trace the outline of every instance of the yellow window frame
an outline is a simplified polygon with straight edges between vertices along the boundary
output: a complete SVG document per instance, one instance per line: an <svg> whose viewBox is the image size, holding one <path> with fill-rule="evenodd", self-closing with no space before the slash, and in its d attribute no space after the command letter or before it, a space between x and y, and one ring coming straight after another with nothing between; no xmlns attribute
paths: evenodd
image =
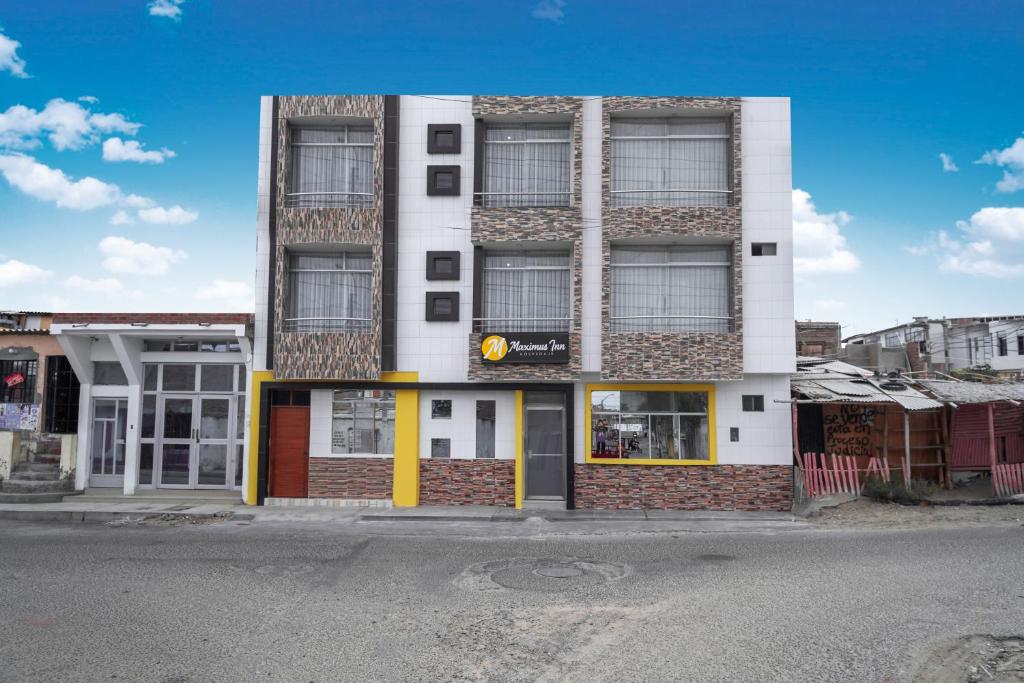
<svg viewBox="0 0 1024 683"><path fill-rule="evenodd" d="M587 384L585 388L585 462L589 464L614 465L674 465L705 466L717 464L716 402L715 385L711 384L614 384ZM592 393L595 390L639 391L652 392L681 392L706 393L708 398L708 460L657 459L593 458L590 443L592 424Z"/></svg>

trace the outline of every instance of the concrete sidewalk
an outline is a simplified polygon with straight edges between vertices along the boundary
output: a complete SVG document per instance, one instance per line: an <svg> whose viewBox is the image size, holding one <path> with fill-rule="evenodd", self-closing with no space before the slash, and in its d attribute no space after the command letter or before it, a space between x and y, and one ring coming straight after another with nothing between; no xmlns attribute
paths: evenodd
<svg viewBox="0 0 1024 683"><path fill-rule="evenodd" d="M532 533L596 533L612 531L692 531L696 532L787 531L809 528L806 521L790 513L644 510L518 510L500 507L468 506L397 508L297 506L250 506L232 503L191 502L117 502L85 501L80 498L72 501L48 504L0 504L0 520L107 523L151 520L224 521L263 523L324 523L358 525L362 531L387 533L408 528L467 528L500 523L508 532L517 527L528 527Z"/></svg>

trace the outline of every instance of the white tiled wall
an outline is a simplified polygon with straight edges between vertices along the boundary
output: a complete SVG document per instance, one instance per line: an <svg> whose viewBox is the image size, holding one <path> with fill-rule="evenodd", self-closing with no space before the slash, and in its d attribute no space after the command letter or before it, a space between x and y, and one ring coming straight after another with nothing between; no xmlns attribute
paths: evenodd
<svg viewBox="0 0 1024 683"><path fill-rule="evenodd" d="M790 111L788 98L744 98L742 102L742 173L743 269L743 310L744 372L749 373L795 373L795 339L793 301L792 201ZM777 256L751 256L751 242L775 242L778 247Z"/></svg>
<svg viewBox="0 0 1024 683"><path fill-rule="evenodd" d="M273 97L265 96L261 98L259 132L257 218L257 250L255 287L256 297L254 323L253 356L252 370L266 370L267 337L268 331L267 310L269 291L269 224L271 164L272 106Z"/></svg>
<svg viewBox="0 0 1024 683"><path fill-rule="evenodd" d="M468 364L468 338L472 325L472 302L473 254L470 236L470 217L473 187L473 135L472 98L465 96L402 96L400 102L399 165L397 332L397 369L401 371L419 371L421 381L466 381ZM426 170L428 165L461 165L461 197L428 197L426 193ZM460 155L427 154L427 126L431 123L461 123L462 150ZM425 295L426 291L458 291L460 295L460 320L456 322L426 322L425 317ZM461 252L461 278L457 281L426 281L426 251L457 250Z"/></svg>
<svg viewBox="0 0 1024 683"><path fill-rule="evenodd" d="M724 382L716 384L716 421L718 464L792 465L792 424L789 375L745 375L744 380L737 382ZM764 396L764 412L742 412L742 398L744 394L759 394ZM739 427L739 442L730 442L730 427Z"/></svg>
<svg viewBox="0 0 1024 683"><path fill-rule="evenodd" d="M582 234L582 363L583 372L599 372L601 368L601 328L602 272L603 265L601 243L602 214L601 210L602 170L601 148L602 142L602 99L594 97L584 99L582 107L582 169L581 180L583 229Z"/></svg>
<svg viewBox="0 0 1024 683"><path fill-rule="evenodd" d="M420 458L430 458L432 438L451 438L451 458L456 459L474 459L476 451L476 400L496 400L495 457L499 459L513 459L515 455L515 406L514 393L509 391L498 392L476 391L421 391L419 400L420 408ZM431 400L452 400L452 419L431 419Z"/></svg>

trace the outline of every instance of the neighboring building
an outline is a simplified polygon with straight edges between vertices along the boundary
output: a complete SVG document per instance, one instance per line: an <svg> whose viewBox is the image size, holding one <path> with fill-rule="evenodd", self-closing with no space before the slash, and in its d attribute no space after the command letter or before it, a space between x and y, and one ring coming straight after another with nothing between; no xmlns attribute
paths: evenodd
<svg viewBox="0 0 1024 683"><path fill-rule="evenodd" d="M917 316L912 322L872 332L854 335L845 339L847 361L866 367L865 357L869 363L880 357L879 352L868 352L855 347L876 345L882 350L901 349L905 354L899 365L891 367L878 367L881 371L897 369L940 372L987 366L1004 376L1017 377L1024 375L1024 316L997 316L987 317L935 319Z"/></svg>
<svg viewBox="0 0 1024 683"><path fill-rule="evenodd" d="M257 294L253 359L253 411L259 410L258 465L246 498L328 499L386 504L478 504L596 508L789 509L793 490L789 375L795 370L792 285L790 122L787 98L411 96L351 96L264 97L261 106Z"/></svg>
<svg viewBox="0 0 1024 683"><path fill-rule="evenodd" d="M837 359L841 350L841 328L839 322L817 322L809 321L796 321L795 325L796 343L796 354L799 356Z"/></svg>
<svg viewBox="0 0 1024 683"><path fill-rule="evenodd" d="M50 330L62 347L81 385L79 398L78 441L74 488L112 488L129 495L153 488L241 490L246 460L248 361L251 356L251 314L72 313L55 315Z"/></svg>
<svg viewBox="0 0 1024 683"><path fill-rule="evenodd" d="M0 430L14 430L60 434L74 434L77 430L78 384L58 342L49 332L53 314L45 312L0 311Z"/></svg>

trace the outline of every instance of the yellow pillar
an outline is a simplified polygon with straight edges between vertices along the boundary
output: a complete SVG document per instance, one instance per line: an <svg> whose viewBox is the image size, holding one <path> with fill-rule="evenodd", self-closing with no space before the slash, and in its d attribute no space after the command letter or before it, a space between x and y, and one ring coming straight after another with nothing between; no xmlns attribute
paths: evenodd
<svg viewBox="0 0 1024 683"><path fill-rule="evenodd" d="M522 506L524 487L523 448L523 419L524 415L523 410L523 390L515 390L515 462L515 508L521 510Z"/></svg>
<svg viewBox="0 0 1024 683"><path fill-rule="evenodd" d="M400 507L418 506L419 478L419 404L418 391L414 389L401 389L396 391L395 439L393 463L393 505Z"/></svg>
<svg viewBox="0 0 1024 683"><path fill-rule="evenodd" d="M247 480L243 482L244 502L250 505L255 505L257 501L258 473L258 452L260 436L260 410L261 384L266 381L270 381L274 378L272 371L253 371L247 389L250 398L249 437Z"/></svg>

